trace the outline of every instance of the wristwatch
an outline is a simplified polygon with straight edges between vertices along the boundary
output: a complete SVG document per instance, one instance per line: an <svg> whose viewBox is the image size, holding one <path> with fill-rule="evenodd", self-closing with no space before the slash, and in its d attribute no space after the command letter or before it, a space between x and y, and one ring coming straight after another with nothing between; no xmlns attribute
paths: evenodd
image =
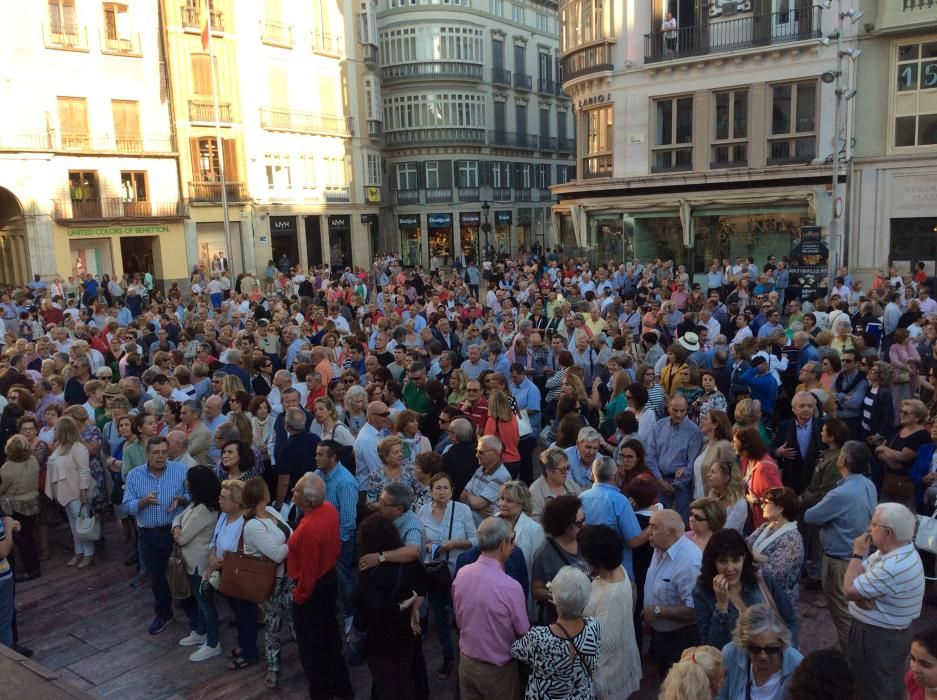
<svg viewBox="0 0 937 700"><path fill-rule="evenodd" d="M384 552L379 552L379 561L380 563L384 563L385 561L385 556Z"/></svg>
<svg viewBox="0 0 937 700"><path fill-rule="evenodd" d="M661 614L662 609L660 605L655 605L654 610L655 616L659 618Z"/></svg>
<svg viewBox="0 0 937 700"><path fill-rule="evenodd" d="M851 552L851 558L854 559L862 560L864 558L863 555L858 554L853 552L852 554Z"/></svg>

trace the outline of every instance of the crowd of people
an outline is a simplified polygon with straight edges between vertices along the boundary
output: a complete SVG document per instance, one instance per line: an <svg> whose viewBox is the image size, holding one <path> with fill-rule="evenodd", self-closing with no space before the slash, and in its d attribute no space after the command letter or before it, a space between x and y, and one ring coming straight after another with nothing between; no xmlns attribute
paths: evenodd
<svg viewBox="0 0 937 700"><path fill-rule="evenodd" d="M0 642L28 654L17 635L14 586L40 577L50 561L56 529L69 528L75 570L94 566L104 536L121 539L134 588L149 584L155 613L147 633L161 634L181 611L192 664L222 655L232 672L263 664L265 687L278 687L282 644L296 642L311 698L353 697L348 666L367 664L374 698L428 698L430 672L442 681L454 675L462 698L629 698L650 672L658 675L665 700L828 698L913 699L937 697L937 629L912 634L936 562L915 546L916 515L932 516L937 498L937 309L923 265L904 275L881 271L867 291L842 268L825 296L799 289L786 260L714 260L700 282L670 260L609 262L595 266L550 248L425 272L380 255L369 270L267 267L263 276L195 268L188 286L162 289L151 278L41 280L0 293L0 510ZM838 646L802 655L798 649L804 591L823 591L810 604L829 610ZM229 607L237 639L235 648L222 650L219 607ZM421 641L432 629L442 654L438 666L428 670Z"/></svg>

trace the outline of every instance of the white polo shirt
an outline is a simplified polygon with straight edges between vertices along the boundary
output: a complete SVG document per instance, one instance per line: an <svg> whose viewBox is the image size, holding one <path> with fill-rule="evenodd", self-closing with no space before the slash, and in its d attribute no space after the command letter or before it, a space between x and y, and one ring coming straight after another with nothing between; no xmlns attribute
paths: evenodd
<svg viewBox="0 0 937 700"><path fill-rule="evenodd" d="M920 616L925 586L924 572L920 557L913 544L909 543L886 554L877 551L862 562L865 572L855 579L853 585L863 598L873 600L875 604L871 610L864 610L853 602L849 602L849 612L855 620L877 627L899 630L906 629Z"/></svg>

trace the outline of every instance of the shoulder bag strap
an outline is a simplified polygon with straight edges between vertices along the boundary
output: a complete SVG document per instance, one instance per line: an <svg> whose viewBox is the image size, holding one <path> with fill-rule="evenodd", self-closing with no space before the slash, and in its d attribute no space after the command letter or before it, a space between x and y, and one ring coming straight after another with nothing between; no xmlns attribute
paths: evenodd
<svg viewBox="0 0 937 700"><path fill-rule="evenodd" d="M756 574L759 588L765 601L770 608L777 612L778 608L773 595L772 594L765 581L762 573L759 570Z"/></svg>
<svg viewBox="0 0 937 700"><path fill-rule="evenodd" d="M450 522L447 540L451 540L454 522L455 502L451 502L452 510L450 518ZM450 556L450 550L446 550L446 560L448 563Z"/></svg>
<svg viewBox="0 0 937 700"><path fill-rule="evenodd" d="M547 540L558 555L561 558L565 565L572 566L573 564L568 555L562 548L558 546L552 538L548 538Z"/></svg>
<svg viewBox="0 0 937 700"><path fill-rule="evenodd" d="M592 672L582 659L582 655L578 648L575 644L574 639L564 627L557 621L553 623L560 629L565 636L565 639L569 644L571 648L573 657L582 667L590 678L592 677ZM583 630L585 630L585 622L583 619L584 625Z"/></svg>

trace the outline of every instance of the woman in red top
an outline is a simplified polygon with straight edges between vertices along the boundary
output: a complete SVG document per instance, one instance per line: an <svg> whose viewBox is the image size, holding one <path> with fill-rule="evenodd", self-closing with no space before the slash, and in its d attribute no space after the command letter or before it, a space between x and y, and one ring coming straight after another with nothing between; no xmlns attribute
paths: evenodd
<svg viewBox="0 0 937 700"><path fill-rule="evenodd" d="M937 628L931 627L920 632L914 636L911 644L909 658L909 669L904 678L904 683L907 700L931 700L937 697Z"/></svg>
<svg viewBox="0 0 937 700"><path fill-rule="evenodd" d="M512 479L516 479L519 472L521 458L518 447L520 438L517 418L512 408L511 401L504 392L497 390L491 392L488 401L488 417L483 434L497 436L503 444L502 459L505 466L511 474Z"/></svg>
<svg viewBox="0 0 937 700"><path fill-rule="evenodd" d="M770 488L779 488L783 486L777 464L771 456L767 453L767 449L756 427L748 427L737 429L733 438L733 445L739 457L740 467L746 483L746 497L752 513L754 528L758 528L765 521L761 506L763 496Z"/></svg>

